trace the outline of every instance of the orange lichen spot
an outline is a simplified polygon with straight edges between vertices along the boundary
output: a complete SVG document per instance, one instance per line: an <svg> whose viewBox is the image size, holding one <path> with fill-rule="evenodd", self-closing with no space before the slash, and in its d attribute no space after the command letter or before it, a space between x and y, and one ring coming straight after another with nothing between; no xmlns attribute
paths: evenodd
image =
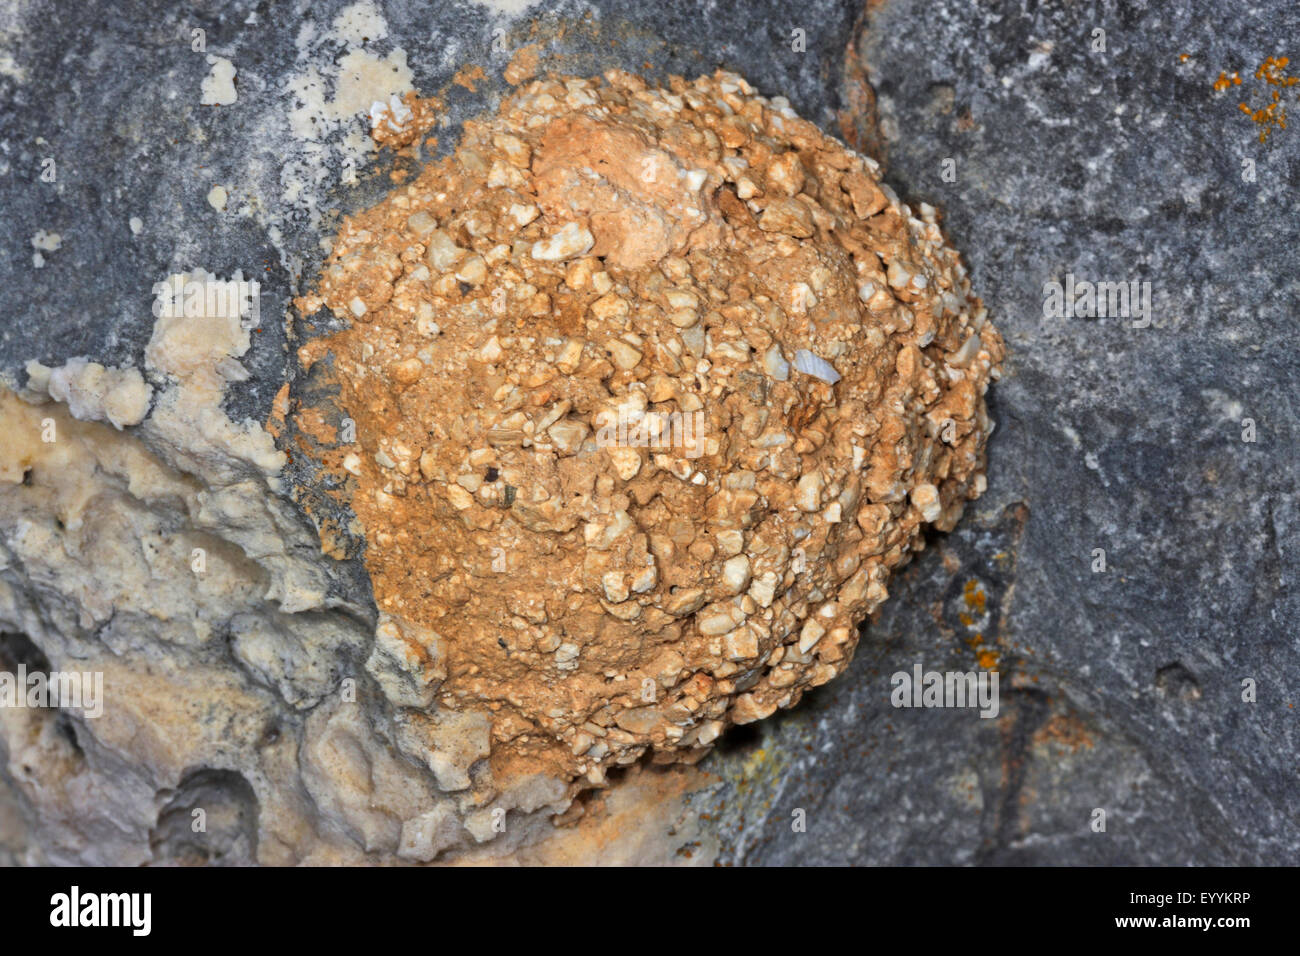
<svg viewBox="0 0 1300 956"><path fill-rule="evenodd" d="M1186 63L1190 58L1190 54L1184 53L1179 55L1179 63Z"/></svg>
<svg viewBox="0 0 1300 956"><path fill-rule="evenodd" d="M455 74L452 81L455 84L463 87L471 92L477 92L477 85L486 80L486 75L482 67L476 64L472 64L461 67Z"/></svg>
<svg viewBox="0 0 1300 956"><path fill-rule="evenodd" d="M1240 85L1240 76L1235 72L1230 76L1222 70L1213 85L1213 89L1217 92L1223 92L1233 85Z"/></svg>
<svg viewBox="0 0 1300 956"><path fill-rule="evenodd" d="M980 666L987 670L994 669L997 665L999 656L997 652L990 649L986 649L978 654L978 661Z"/></svg>
<svg viewBox="0 0 1300 956"><path fill-rule="evenodd" d="M1255 108L1247 101L1239 102L1238 110L1245 114L1259 127L1258 138L1261 143L1266 143L1273 132L1287 128L1287 112L1283 100L1283 93L1300 82L1300 77L1288 75L1289 57L1270 57L1265 59L1253 73L1254 79L1263 83L1264 104ZM1234 72L1230 78L1222 71L1214 84L1214 89L1220 93L1230 85L1241 85L1240 76Z"/></svg>
<svg viewBox="0 0 1300 956"><path fill-rule="evenodd" d="M987 600L985 592L973 578L963 586L963 598L966 608L975 612L975 616L979 616L985 613ZM970 623L963 619L963 623L970 627Z"/></svg>
<svg viewBox="0 0 1300 956"><path fill-rule="evenodd" d="M1088 727L1075 716L1059 714L1053 716L1033 733L1033 742L1038 745L1054 744L1059 747L1075 752L1086 749L1091 750L1096 744Z"/></svg>

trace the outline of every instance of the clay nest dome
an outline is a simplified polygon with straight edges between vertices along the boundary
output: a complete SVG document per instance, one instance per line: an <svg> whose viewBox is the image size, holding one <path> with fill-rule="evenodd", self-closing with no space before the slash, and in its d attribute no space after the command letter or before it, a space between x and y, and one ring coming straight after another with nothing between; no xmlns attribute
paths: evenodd
<svg viewBox="0 0 1300 956"><path fill-rule="evenodd" d="M493 779L538 773L579 787L604 783L606 770L652 753L655 762L698 760L729 724L762 719L846 668L864 618L885 599L888 574L920 546L925 524L949 530L984 487L985 394L1004 349L928 206L917 217L880 182L877 167L729 72L655 89L625 72L535 82L505 100L496 116L467 125L459 148L373 208L345 221L316 292L298 303L307 314L327 305L348 327L303 348L307 364L332 354L340 407L356 424L356 441L325 456L346 471L381 619L370 670L394 705L399 746L434 769L444 790L491 790Z"/></svg>

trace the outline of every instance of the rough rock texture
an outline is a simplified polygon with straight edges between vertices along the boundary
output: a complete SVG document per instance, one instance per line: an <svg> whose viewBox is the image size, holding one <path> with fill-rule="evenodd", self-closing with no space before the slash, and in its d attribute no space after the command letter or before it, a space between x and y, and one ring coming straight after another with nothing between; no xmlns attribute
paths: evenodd
<svg viewBox="0 0 1300 956"><path fill-rule="evenodd" d="M454 145L461 120L492 105L505 70L521 80L541 48L589 73L628 62L697 75L718 66L717 55L687 48L699 18L672 19L648 31L615 8L598 17L579 4L557 9L540 24L516 23L492 8L297 4L297 18L245 4L165 10L91 6L68 32L54 32L48 3L6 7L0 77L9 108L0 115L4 205L14 224L0 270L24 298L0 338L4 376L30 400L65 399L82 422L53 404L26 406L6 397L3 607L7 669L74 669L80 661L106 676L105 716L34 708L3 709L5 858L30 862L328 862L394 858L418 862L473 853L479 842L498 855L528 844L568 802L552 781L528 775L487 789L465 785L484 773L488 726L481 719L395 720L387 702L404 675L393 672L394 622L375 611L348 510L331 508L330 479L295 451L301 434L283 432L279 450L260 424L329 387L300 374L286 344L303 330L285 322L285 305L313 273L344 209L367 206L428 154L419 149L375 156L368 134L373 103L396 114L415 87L438 102L436 135ZM610 813L656 820L650 832L597 840L600 851L674 860L676 846L711 841L673 811L675 796L643 814L641 793L663 795L659 782L603 804ZM163 312L157 285L177 278L202 290L258 280L250 308ZM823 61L789 57L779 89L813 91ZM197 808L211 813L205 837L187 835L183 822ZM591 854L582 834L560 853ZM828 6L830 20L846 26L850 11ZM818 97L816 118L826 120L834 101ZM780 36L746 46L770 54ZM313 522L335 535L319 548ZM576 804L571 817L603 803Z"/></svg>
<svg viewBox="0 0 1300 956"><path fill-rule="evenodd" d="M1253 73L1270 56L1294 52L1300 17L1294 3L1259 3L1248 14L1226 4L940 4L894 0L873 7L856 52L877 93L890 181L901 195L942 207L950 238L970 255L973 280L1008 343L1007 370L991 395L990 489L967 519L901 576L846 675L709 767L737 781L722 797L727 861L752 863L1293 864L1298 854L1296 581L1300 579L1295 324L1300 307L1299 129L1274 131L1265 146L1237 103L1269 95ZM1000 654L1003 711L996 721L954 711L896 710L889 705L889 675L913 666L966 670L990 647ZM1044 284L1077 279L1152 282L1151 327L1116 318L1044 318ZM986 616L964 601L971 581L986 593ZM1223 94L1211 86L1225 69L1244 81ZM806 833L791 833L791 812L800 806L809 814ZM1090 829L1096 808L1108 812L1105 834ZM1257 442L1242 442L1245 418L1255 421ZM956 182L944 181L944 159L956 160ZM1255 681L1256 703L1242 701L1246 678ZM1107 571L1094 573L1097 548L1105 549ZM1105 29L1106 51L1094 51L1095 29Z"/></svg>
<svg viewBox="0 0 1300 956"><path fill-rule="evenodd" d="M263 279L262 326L242 360L250 375L223 399L232 419L263 422L286 376L297 400L310 399L318 383L297 373L280 319L290 298L305 291L336 225L330 210L360 211L390 190L391 157L366 160L367 94L441 93L448 122L436 130L442 152L454 146L460 121L492 104L507 65L529 44L564 73L592 75L613 67L695 76L726 66L883 161L900 196L937 206L1012 354L1004 379L992 392L991 485L979 509L900 577L846 674L704 761L729 782L707 802L730 862L1293 862L1297 851L1294 709L1297 550L1294 395L1298 160L1294 124L1262 144L1238 106L1258 64L1300 33L1294 4L1168 4L874 3L857 58L844 62L861 3L677 5L613 2L559 4L535 31L483 4L382 3L382 16L336 17L346 4L81 4L76 19L29 0L0 10L0 201L9 217L0 272L11 306L0 332L0 366L21 385L29 359L55 369L80 356L110 369L144 369L153 283L194 267ZM191 747L208 771L160 759L157 777L81 798L134 828L128 859L194 853L177 824L188 802L217 792L228 846L246 847L247 794L195 731ZM1003 714L986 722L965 711L898 711L888 706L888 675L919 662L938 668L975 666L977 632L1005 670ZM1043 319L1043 283L1072 271L1082 278L1153 281L1153 325L1142 330L1113 319ZM34 815L22 811L20 747L6 742L0 785L0 838L10 859L35 859ZM337 561L330 595L370 603L362 561ZM59 752L82 728L64 718L32 724L24 739ZM75 858L102 819L78 812L66 859ZM860 81L866 71L878 89L884 139L869 136L873 100ZM427 818L407 834L426 849L438 843L438 819ZM1217 95L1209 87L1222 70L1239 71L1245 88ZM465 63L481 64L487 77L472 90L451 78ZM373 642L373 608L359 608L358 640ZM987 619L966 603L970 581L986 594ZM13 637L4 652L39 660L40 649ZM1087 827L1094 808L1111 810L1105 835ZM1257 703L1240 700L1244 677L1258 682ZM236 67L233 104L229 100L222 58ZM1259 441L1241 442L1244 417L1255 419ZM1109 572L1091 572L1096 547L1106 549ZM206 29L208 52L192 51L193 28ZM791 50L792 29L806 29L806 53ZM807 810L807 832L790 829L795 808ZM956 182L943 180L944 159L956 160ZM1106 30L1106 51L1091 49L1097 28ZM340 553L353 554L340 518ZM112 763L101 779L130 778Z"/></svg>
<svg viewBox="0 0 1300 956"><path fill-rule="evenodd" d="M393 618L395 658L426 695L396 694L411 734L398 742L417 758L438 747L438 728L477 721L495 782L530 774L593 785L652 750L656 761L697 760L729 725L762 719L835 676L850 660L861 620L884 600L889 572L909 557L928 525L948 531L983 488L982 447L991 429L983 400L1003 345L926 206L920 220L876 181L876 167L798 117L784 100L757 96L744 78L725 72L661 89L614 70L602 78L535 81L504 101L497 116L469 124L456 154L343 225L316 292L298 301L308 316L324 304L350 327L300 349L305 365L328 358L356 439L338 441L324 454L356 479L346 498L366 532L365 558L380 611ZM467 775L443 789L470 788Z"/></svg>

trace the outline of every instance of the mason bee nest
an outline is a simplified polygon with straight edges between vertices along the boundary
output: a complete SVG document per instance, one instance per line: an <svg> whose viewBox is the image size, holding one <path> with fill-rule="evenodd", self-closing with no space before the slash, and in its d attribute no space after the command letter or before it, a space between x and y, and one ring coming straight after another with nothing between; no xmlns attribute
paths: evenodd
<svg viewBox="0 0 1300 956"><path fill-rule="evenodd" d="M347 472L382 622L369 666L396 710L398 746L433 769L443 790L488 793L496 780L536 774L578 787L603 784L612 765L698 760L729 725L762 719L846 668L864 618L887 597L887 577L919 544L924 525L949 530L984 487L983 450L991 428L983 397L1004 348L927 205L916 216L879 180L879 169L730 72L658 89L625 72L599 78L536 81L504 101L497 115L466 126L461 147L373 208L345 221L316 292L298 301L305 315L326 306L348 326L302 348L305 365L331 356L342 411L356 423L356 443L326 452L327 463Z"/></svg>

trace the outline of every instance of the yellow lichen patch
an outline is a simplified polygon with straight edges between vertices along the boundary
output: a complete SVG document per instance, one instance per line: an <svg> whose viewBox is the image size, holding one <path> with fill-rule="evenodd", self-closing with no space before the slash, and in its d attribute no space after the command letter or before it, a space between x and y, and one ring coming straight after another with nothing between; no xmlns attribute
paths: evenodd
<svg viewBox="0 0 1300 956"><path fill-rule="evenodd" d="M744 786L757 784L759 792L774 794L780 791L780 785L790 770L790 763L788 754L763 747L758 747L746 757L740 769L740 780ZM759 807L764 810L770 810L773 801L769 796Z"/></svg>

